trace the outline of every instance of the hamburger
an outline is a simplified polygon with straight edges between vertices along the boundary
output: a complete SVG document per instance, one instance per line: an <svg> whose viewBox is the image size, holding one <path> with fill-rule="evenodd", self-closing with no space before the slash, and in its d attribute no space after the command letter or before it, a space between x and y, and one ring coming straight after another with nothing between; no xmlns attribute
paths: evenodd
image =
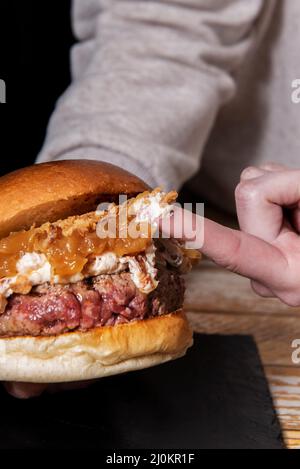
<svg viewBox="0 0 300 469"><path fill-rule="evenodd" d="M172 192L167 194L158 189L151 191L144 182L122 169L102 162L70 160L36 165L10 173L0 179L0 380L43 383L88 380L152 366L183 356L192 344L192 333L182 309L184 294L183 274L189 271L198 254L185 249L179 240L156 237L157 218L169 215L178 194ZM117 229L112 237L112 226Z"/></svg>

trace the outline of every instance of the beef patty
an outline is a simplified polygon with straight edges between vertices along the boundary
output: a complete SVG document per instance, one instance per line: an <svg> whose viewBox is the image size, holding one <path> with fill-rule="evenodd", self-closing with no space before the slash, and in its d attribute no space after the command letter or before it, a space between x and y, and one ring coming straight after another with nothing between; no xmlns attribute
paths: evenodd
<svg viewBox="0 0 300 469"><path fill-rule="evenodd" d="M45 284L35 288L28 295L15 294L10 297L5 311L0 317L0 336L5 337L23 336L27 335L34 336L51 336L77 330L85 331L95 327L110 326L135 320L140 320L171 312L181 308L183 303L184 289L183 279L174 271L166 270L159 273L159 284L155 291L148 295L144 294L137 289L128 272L110 275L103 275L74 284L63 285L53 285Z"/></svg>

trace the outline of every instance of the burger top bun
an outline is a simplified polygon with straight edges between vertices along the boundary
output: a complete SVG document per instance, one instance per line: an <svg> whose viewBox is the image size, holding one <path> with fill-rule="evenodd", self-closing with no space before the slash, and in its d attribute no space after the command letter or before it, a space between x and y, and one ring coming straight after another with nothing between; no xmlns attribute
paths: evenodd
<svg viewBox="0 0 300 469"><path fill-rule="evenodd" d="M11 233L30 228L33 224L39 226L46 222L53 222L74 215L79 215L96 209L97 205L102 202L116 200L119 194L125 194L132 197L150 188L142 180L122 169L107 163L89 160L68 160L34 165L8 174L0 178L0 192L1 196L0 213L0 239L7 236Z"/></svg>
<svg viewBox="0 0 300 469"><path fill-rule="evenodd" d="M41 383L51 383L77 381L94 379L149 367L183 356L193 342L192 333L184 313L179 311L150 319L115 326L107 326L93 329L86 332L74 332L52 337L20 337L0 339L0 381L15 381Z"/></svg>

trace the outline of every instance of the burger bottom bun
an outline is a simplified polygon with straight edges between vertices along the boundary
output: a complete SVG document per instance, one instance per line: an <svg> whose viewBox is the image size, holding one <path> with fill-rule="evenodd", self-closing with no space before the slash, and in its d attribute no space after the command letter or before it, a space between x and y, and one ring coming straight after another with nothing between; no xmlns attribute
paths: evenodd
<svg viewBox="0 0 300 469"><path fill-rule="evenodd" d="M4 338L0 339L0 380L39 383L53 383L89 380L141 369L153 366L183 356L188 348L192 345L192 332L183 311L178 311L173 313L155 318L115 326L95 328L87 332L74 332L52 337L28 337Z"/></svg>

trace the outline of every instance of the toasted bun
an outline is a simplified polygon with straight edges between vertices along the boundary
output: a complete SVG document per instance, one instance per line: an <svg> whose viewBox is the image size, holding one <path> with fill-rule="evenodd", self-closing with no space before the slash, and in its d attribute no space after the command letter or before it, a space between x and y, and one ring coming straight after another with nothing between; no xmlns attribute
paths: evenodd
<svg viewBox="0 0 300 469"><path fill-rule="evenodd" d="M121 325L97 328L85 333L76 332L60 335L56 337L25 337L0 339L0 380L42 383L66 382L88 380L140 369L149 367L183 356L188 348L192 345L192 333L184 313L178 312L155 318Z"/></svg>
<svg viewBox="0 0 300 469"><path fill-rule="evenodd" d="M107 163L85 160L69 160L35 165L13 172L0 178L0 192L1 196L0 213L0 239L7 236L12 232L30 228L33 224L39 226L46 222L53 222L74 215L79 215L94 210L101 201L114 201L119 194L125 194L129 196L135 196L139 193L149 189L145 183L135 176L122 169Z"/></svg>

